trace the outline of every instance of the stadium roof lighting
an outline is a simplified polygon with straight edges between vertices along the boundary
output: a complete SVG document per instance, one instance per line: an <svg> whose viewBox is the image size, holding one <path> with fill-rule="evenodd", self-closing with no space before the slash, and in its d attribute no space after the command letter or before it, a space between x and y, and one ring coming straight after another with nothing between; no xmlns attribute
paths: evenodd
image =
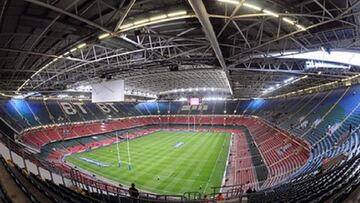
<svg viewBox="0 0 360 203"><path fill-rule="evenodd" d="M239 2L240 1L234 0L217 0L220 2L232 4L237 5Z"/></svg>
<svg viewBox="0 0 360 203"><path fill-rule="evenodd" d="M201 100L206 101L216 101L225 100L225 98L219 97L205 97Z"/></svg>
<svg viewBox="0 0 360 203"><path fill-rule="evenodd" d="M321 61L317 61L309 60L305 62L305 68L308 69L326 68L343 69L349 69L352 67L349 65L345 65L332 63L328 63Z"/></svg>
<svg viewBox="0 0 360 203"><path fill-rule="evenodd" d="M120 32L121 32L133 29L144 26L158 23L162 22L166 22L168 21L181 19L185 18L194 17L194 15L187 15L187 11L183 10L184 11L177 11L166 14L154 16L140 20L136 21L131 23L131 22L125 24L121 26L120 27Z"/></svg>
<svg viewBox="0 0 360 203"><path fill-rule="evenodd" d="M136 21L135 20L134 25L136 25L143 24L150 21L148 20L150 19L144 19Z"/></svg>
<svg viewBox="0 0 360 203"><path fill-rule="evenodd" d="M120 25L120 29L126 29L131 27L135 25L133 23L129 23L121 26Z"/></svg>
<svg viewBox="0 0 360 203"><path fill-rule="evenodd" d="M274 17L277 18L281 15L273 11L266 9L262 9L262 8L257 6L250 3L243 3L243 6L247 8L251 9L255 11L262 11L263 13ZM302 31L305 31L306 29L306 27L300 24L296 24L296 21L285 17L281 19L283 20L283 21L294 26L297 30L298 29ZM236 5L238 5L240 2L236 0L217 0L220 2Z"/></svg>
<svg viewBox="0 0 360 203"><path fill-rule="evenodd" d="M296 22L288 18L285 17L281 19L283 20L283 21L289 24L294 25L295 23Z"/></svg>
<svg viewBox="0 0 360 203"><path fill-rule="evenodd" d="M76 46L75 48L73 48L69 51L71 52L75 52L77 50Z"/></svg>
<svg viewBox="0 0 360 203"><path fill-rule="evenodd" d="M261 8L255 5L248 3L244 3L243 6L257 11L261 11Z"/></svg>
<svg viewBox="0 0 360 203"><path fill-rule="evenodd" d="M86 46L88 44L84 43L82 43L78 45L77 48L80 49Z"/></svg>
<svg viewBox="0 0 360 203"><path fill-rule="evenodd" d="M321 61L333 62L338 63L352 65L356 66L360 66L360 52L351 50L345 51L341 50L339 51L333 50L330 52L323 51L319 50L315 51L312 51L300 53L298 53L282 56L277 57L280 58L301 59L306 59L310 60Z"/></svg>
<svg viewBox="0 0 360 203"><path fill-rule="evenodd" d="M278 18L279 16L279 15L272 11L265 9L264 8L263 12L274 17Z"/></svg>
<svg viewBox="0 0 360 203"><path fill-rule="evenodd" d="M66 94L65 94L60 94L56 96L59 98L65 98L70 96Z"/></svg>
<svg viewBox="0 0 360 203"><path fill-rule="evenodd" d="M177 12L173 12L166 15L169 17L173 17L177 16L186 15L187 13L187 11L175 11Z"/></svg>
<svg viewBox="0 0 360 203"><path fill-rule="evenodd" d="M107 38L110 36L110 33L104 33L98 36L99 41L100 40Z"/></svg>
<svg viewBox="0 0 360 203"><path fill-rule="evenodd" d="M154 21L167 18L167 15L164 14L164 15L155 16L150 18L150 21Z"/></svg>
<svg viewBox="0 0 360 203"><path fill-rule="evenodd" d="M269 93L277 90L288 85L292 84L304 79L308 78L308 77L306 74L305 76L295 79L294 77L288 78L290 79L285 80L283 85L277 84L274 88L274 86L269 87L269 88L264 90L262 95L260 96L263 96Z"/></svg>
<svg viewBox="0 0 360 203"><path fill-rule="evenodd" d="M285 84L290 82L290 81L294 80L294 77L291 77L287 79L284 81Z"/></svg>
<svg viewBox="0 0 360 203"><path fill-rule="evenodd" d="M299 29L303 31L307 30L307 28L302 25L298 24L294 25Z"/></svg>

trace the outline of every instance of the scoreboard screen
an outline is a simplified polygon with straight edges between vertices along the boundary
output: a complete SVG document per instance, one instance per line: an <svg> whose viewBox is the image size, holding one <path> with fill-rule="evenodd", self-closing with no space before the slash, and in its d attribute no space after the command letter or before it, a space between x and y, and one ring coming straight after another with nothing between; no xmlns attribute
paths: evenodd
<svg viewBox="0 0 360 203"><path fill-rule="evenodd" d="M200 105L200 99L198 98L190 98L190 105Z"/></svg>

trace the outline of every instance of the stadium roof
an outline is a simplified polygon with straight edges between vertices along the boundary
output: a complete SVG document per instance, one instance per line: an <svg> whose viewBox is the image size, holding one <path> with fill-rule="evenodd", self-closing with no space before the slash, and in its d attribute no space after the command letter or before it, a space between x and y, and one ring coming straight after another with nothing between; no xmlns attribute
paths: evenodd
<svg viewBox="0 0 360 203"><path fill-rule="evenodd" d="M106 78L124 78L128 90L140 90L155 94L179 89L200 88L227 89L234 97L251 98L266 95L278 95L356 76L360 73L359 64L345 61L332 61L316 65L318 61L329 61L326 57L315 58L303 57L296 54L320 51L329 55L333 52L358 52L359 40L358 34L360 1L356 0L207 0L45 0L5 0L0 2L0 92L5 93L37 91L59 91L83 85Z"/></svg>

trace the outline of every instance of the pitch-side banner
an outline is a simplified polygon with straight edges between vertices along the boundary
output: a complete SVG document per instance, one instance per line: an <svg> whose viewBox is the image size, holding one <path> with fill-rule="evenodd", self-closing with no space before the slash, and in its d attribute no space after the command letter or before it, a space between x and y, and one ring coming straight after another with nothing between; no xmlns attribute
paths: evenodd
<svg viewBox="0 0 360 203"><path fill-rule="evenodd" d="M124 101L124 80L113 80L109 81L104 81L99 83L95 83L91 85L92 87L92 101L93 103L106 102L111 102Z"/></svg>

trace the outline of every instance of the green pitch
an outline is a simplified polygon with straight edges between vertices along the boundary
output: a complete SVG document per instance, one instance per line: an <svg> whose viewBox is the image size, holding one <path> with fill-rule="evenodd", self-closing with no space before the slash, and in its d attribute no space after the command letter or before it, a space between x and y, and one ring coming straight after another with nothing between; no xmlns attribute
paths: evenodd
<svg viewBox="0 0 360 203"><path fill-rule="evenodd" d="M120 157L122 162L122 166L118 168L117 145L115 144L90 151L73 155L66 158L67 161L77 166L90 172L125 185L129 185L134 182L138 188L151 192L166 194L182 194L185 192L194 192L213 193L212 187L221 185L222 180L225 169L231 134L225 133L195 132L180 132L160 131L129 141L132 170L128 170L128 160L127 143L123 142L119 144ZM111 165L109 166L101 167L83 160L79 157L95 160L98 162Z"/></svg>

